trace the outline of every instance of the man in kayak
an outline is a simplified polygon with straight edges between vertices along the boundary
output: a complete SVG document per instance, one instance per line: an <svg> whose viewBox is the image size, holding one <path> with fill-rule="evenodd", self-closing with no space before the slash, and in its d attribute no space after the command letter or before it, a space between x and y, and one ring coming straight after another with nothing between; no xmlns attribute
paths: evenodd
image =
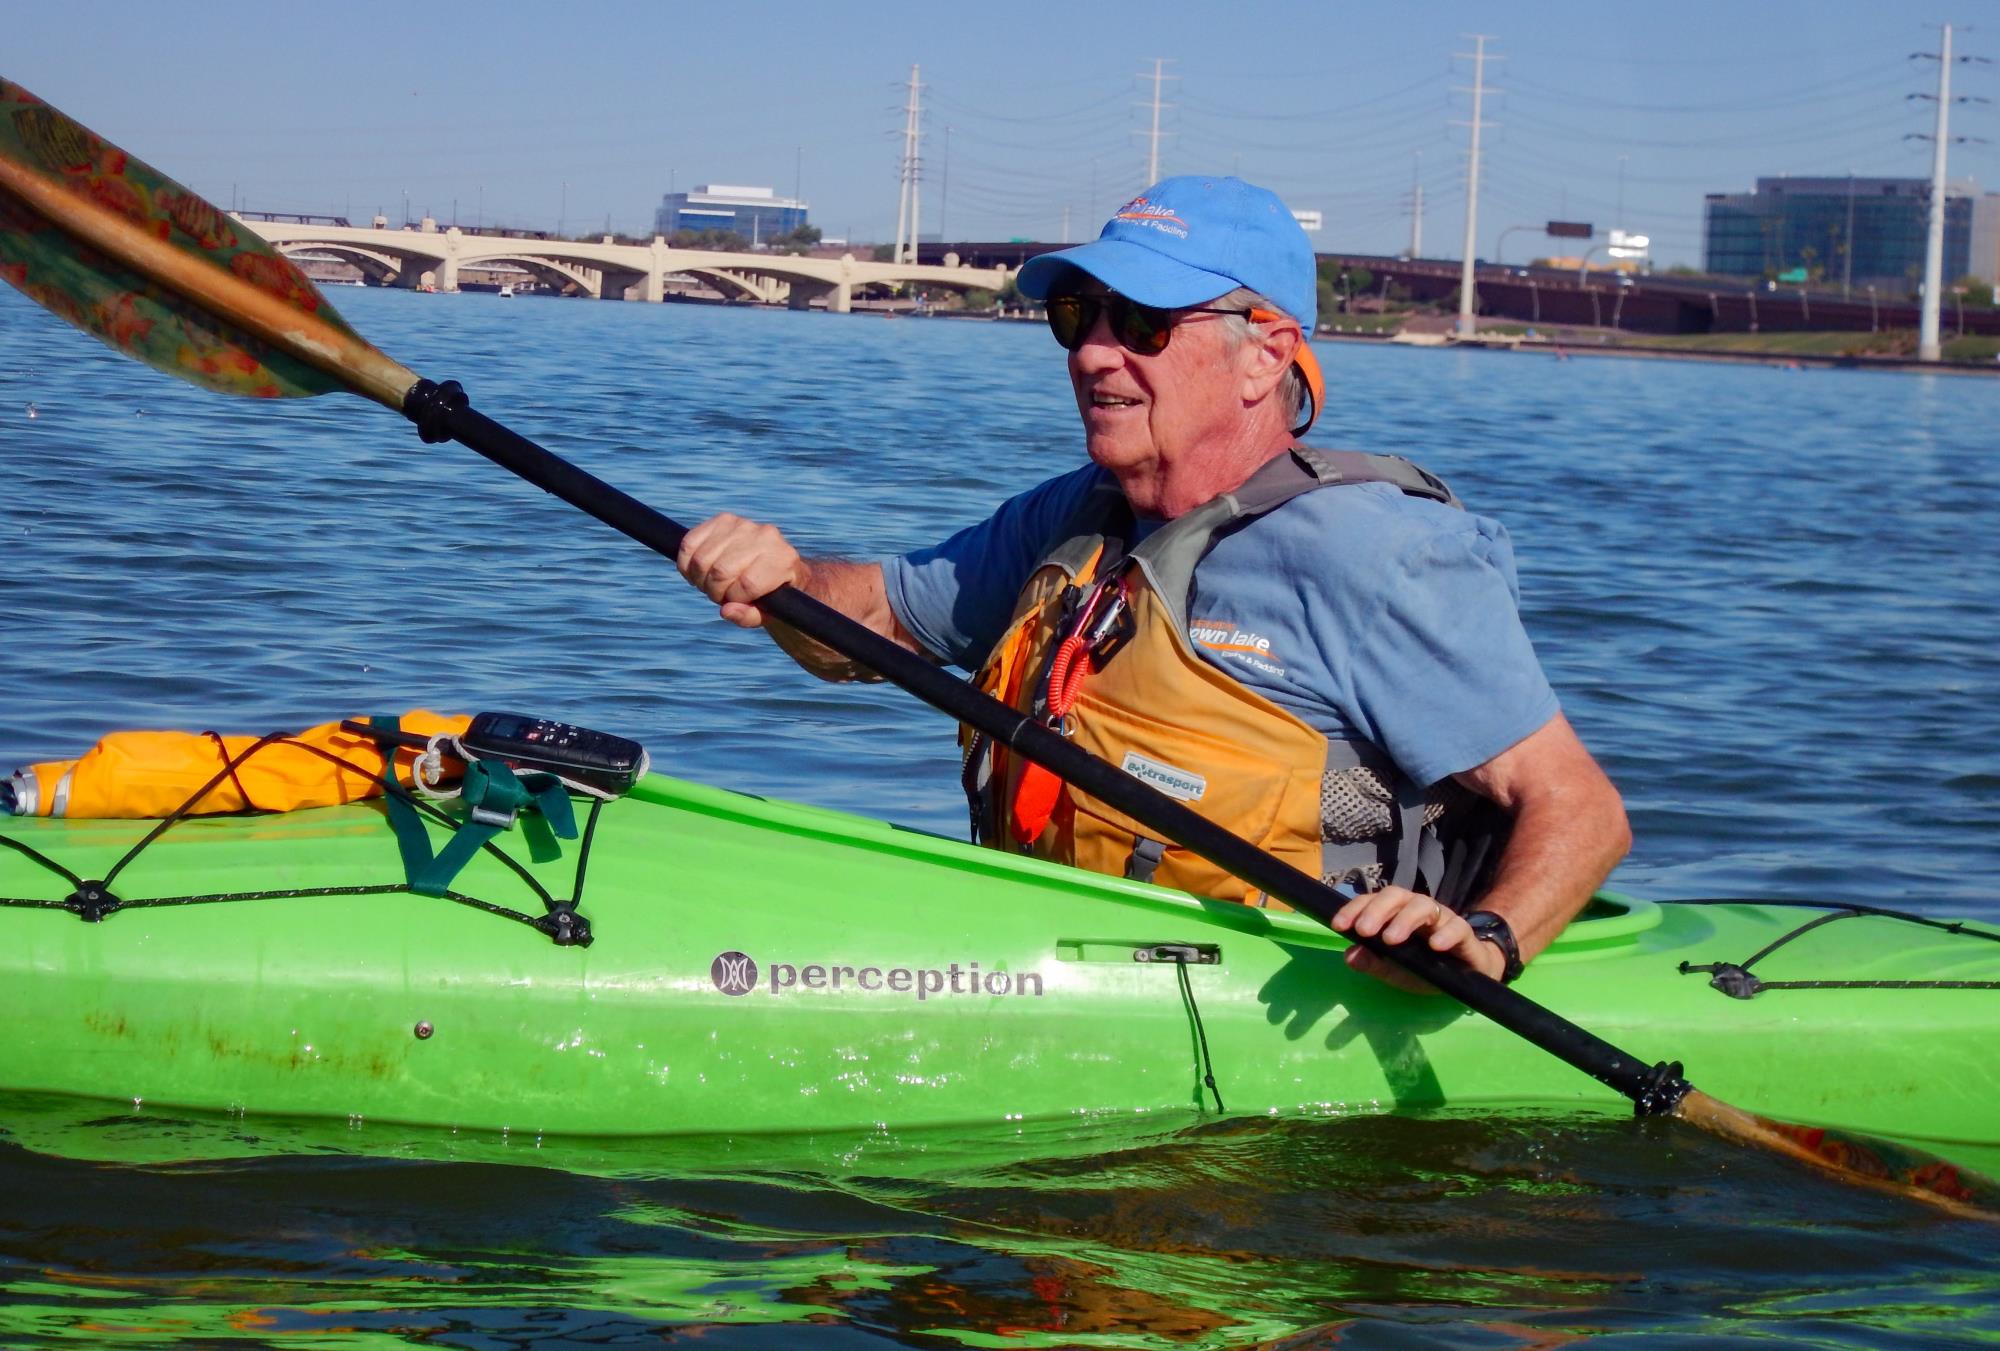
<svg viewBox="0 0 2000 1351"><path fill-rule="evenodd" d="M1297 440L1321 409L1321 375L1306 339L1316 319L1316 264L1305 234L1275 195L1232 178L1172 177L1121 208L1094 242L1030 260L1018 277L1066 351L1090 464L1029 489L942 543L877 564L803 558L773 526L723 514L690 530L677 559L682 573L740 626L763 625L757 598L788 582L913 651L972 670L982 688L1295 866L1358 892L1334 927L1399 943L1414 936L1496 978L1511 979L1577 913L1630 845L1621 799L1563 717L1520 621L1511 545L1499 524L1463 510L1442 482L1403 459L1311 450ZM981 842L1252 905L1274 901L979 736L966 737L966 785ZM829 680L865 678L848 660L775 623L772 637L805 668ZM1406 986L1413 980L1356 945L1349 964Z"/></svg>

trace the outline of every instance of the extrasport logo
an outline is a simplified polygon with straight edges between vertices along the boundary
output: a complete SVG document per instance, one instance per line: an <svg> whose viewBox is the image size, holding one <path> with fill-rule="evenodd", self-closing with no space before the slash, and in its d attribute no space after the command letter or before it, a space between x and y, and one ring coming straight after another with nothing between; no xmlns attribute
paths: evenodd
<svg viewBox="0 0 2000 1351"><path fill-rule="evenodd" d="M807 992L859 992L911 995L919 1002L956 996L1045 997L1041 972L1011 972L990 967L982 973L980 962L952 963L942 967L910 967L819 962L771 962L762 969L756 960L739 950L718 953L710 965L710 980L721 993L731 996L749 995L761 987L773 996Z"/></svg>
<svg viewBox="0 0 2000 1351"><path fill-rule="evenodd" d="M1167 208L1155 206L1142 196L1133 199L1116 213L1115 219L1139 224L1182 239L1187 238L1189 233L1185 221Z"/></svg>
<svg viewBox="0 0 2000 1351"><path fill-rule="evenodd" d="M1128 750L1122 759L1121 769L1169 796L1184 801L1198 801L1205 795L1206 779L1200 775Z"/></svg>

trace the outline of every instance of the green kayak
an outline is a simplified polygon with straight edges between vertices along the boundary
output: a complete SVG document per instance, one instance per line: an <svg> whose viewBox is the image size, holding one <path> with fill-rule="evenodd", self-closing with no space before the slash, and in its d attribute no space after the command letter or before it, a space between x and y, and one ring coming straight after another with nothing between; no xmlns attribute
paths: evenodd
<svg viewBox="0 0 2000 1351"><path fill-rule="evenodd" d="M842 1131L1049 1121L1539 1107L1594 1110L1623 1103L1611 1090L1447 999L1402 994L1345 968L1342 941L1306 917L1230 905L997 853L855 816L751 797L653 775L627 797L580 814L584 837L552 852L510 831L459 873L446 897L413 894L381 804L180 820L123 863L156 823L1 818L0 1089L191 1109L585 1137ZM1778 1117L1941 1144L2000 1144L2000 942L1991 927L1834 909L1740 903L1659 904L1606 893L1527 971L1522 992L1641 1057L1685 1061L1689 1078L1719 1098ZM108 875L115 905L78 885Z"/></svg>

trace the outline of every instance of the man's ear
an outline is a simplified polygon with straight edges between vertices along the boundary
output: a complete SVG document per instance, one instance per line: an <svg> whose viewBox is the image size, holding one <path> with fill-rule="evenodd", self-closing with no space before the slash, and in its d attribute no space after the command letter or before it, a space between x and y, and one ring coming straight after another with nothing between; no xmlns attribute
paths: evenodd
<svg viewBox="0 0 2000 1351"><path fill-rule="evenodd" d="M1244 346L1254 357L1244 377L1243 394L1246 403L1259 403L1277 389L1293 365L1303 338L1302 330L1294 321L1284 319L1255 325Z"/></svg>

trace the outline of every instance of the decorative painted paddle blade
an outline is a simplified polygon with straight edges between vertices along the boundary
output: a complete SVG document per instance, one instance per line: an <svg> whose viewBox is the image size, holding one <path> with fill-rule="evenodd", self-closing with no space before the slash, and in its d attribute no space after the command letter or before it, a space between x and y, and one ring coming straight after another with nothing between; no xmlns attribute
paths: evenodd
<svg viewBox="0 0 2000 1351"><path fill-rule="evenodd" d="M203 387L226 393L268 398L312 396L345 388L344 384L284 353L80 241L0 177L0 275L38 303L120 351ZM349 337L354 334L296 265L199 196L112 145L10 81L0 78L0 168L57 186L78 211L110 213L319 319Z"/></svg>
<svg viewBox="0 0 2000 1351"><path fill-rule="evenodd" d="M1777 1121L1730 1106L1697 1091L1689 1091L1675 1109L1675 1114L1716 1134L1794 1157L1843 1181L1923 1201L1960 1216L2000 1222L2000 1183L1930 1153L1875 1137Z"/></svg>

